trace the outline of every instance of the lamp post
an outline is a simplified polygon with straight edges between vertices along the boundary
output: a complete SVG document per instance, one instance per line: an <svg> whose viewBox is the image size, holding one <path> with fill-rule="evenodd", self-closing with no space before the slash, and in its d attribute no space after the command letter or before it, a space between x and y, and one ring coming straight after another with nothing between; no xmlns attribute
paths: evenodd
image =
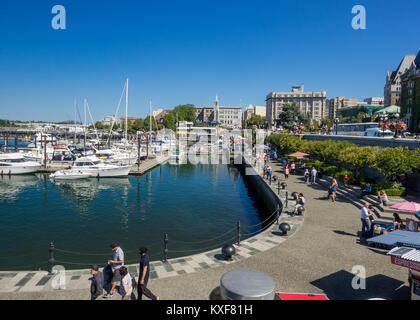
<svg viewBox="0 0 420 320"><path fill-rule="evenodd" d="M338 124L340 121L338 117L335 119L335 127L336 135L338 135Z"/></svg>
<svg viewBox="0 0 420 320"><path fill-rule="evenodd" d="M395 133L394 138L397 138L398 134L397 122L400 116L399 113L397 113L394 115L395 121Z"/></svg>
<svg viewBox="0 0 420 320"><path fill-rule="evenodd" d="M387 115L385 111L384 110L380 116L380 118L382 122L382 137L384 137L385 123L385 121L389 120L388 119Z"/></svg>

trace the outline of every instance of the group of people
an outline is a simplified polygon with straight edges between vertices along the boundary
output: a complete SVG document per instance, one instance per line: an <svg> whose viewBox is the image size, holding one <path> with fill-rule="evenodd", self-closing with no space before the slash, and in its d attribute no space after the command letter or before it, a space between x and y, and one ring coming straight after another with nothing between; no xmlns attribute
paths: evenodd
<svg viewBox="0 0 420 320"><path fill-rule="evenodd" d="M373 217L375 213L374 213L372 209L370 209L370 204L366 202L362 208L361 211L362 232L361 235L362 238L368 238L373 236L373 225L374 217ZM399 229L403 230L405 227L403 220L400 218L399 214L394 212L393 215L393 224L385 230L382 232L387 232L387 231L395 229Z"/></svg>
<svg viewBox="0 0 420 320"><path fill-rule="evenodd" d="M139 265L139 275L137 283L134 277L131 276L124 264L124 253L120 246L116 242L112 242L110 246L113 252L113 258L107 262L107 266L100 272L98 265L93 265L90 270L91 276L91 300L95 300L101 296L104 298L112 298L118 285L119 287L119 292L122 296L122 300L134 300L135 296L133 292L136 287L137 289L137 300L142 300L143 295L153 300L157 300L160 298L154 295L147 287L147 285L149 278L149 270L150 272L148 249L143 247L139 249L140 258ZM110 280L111 288L107 294L103 295L104 285L104 272Z"/></svg>
<svg viewBox="0 0 420 320"><path fill-rule="evenodd" d="M269 165L265 165L264 168L264 175L267 179L271 181L273 172L272 171L272 167Z"/></svg>
<svg viewBox="0 0 420 320"><path fill-rule="evenodd" d="M304 180L305 184L309 182L312 184L315 184L316 182L316 178L318 174L318 172L315 167L312 167L310 170L306 168L304 174Z"/></svg>

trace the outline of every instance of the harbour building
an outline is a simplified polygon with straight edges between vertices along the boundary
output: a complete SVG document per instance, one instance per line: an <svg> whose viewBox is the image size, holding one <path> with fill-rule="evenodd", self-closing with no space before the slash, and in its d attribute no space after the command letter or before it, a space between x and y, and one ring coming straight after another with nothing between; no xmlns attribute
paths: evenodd
<svg viewBox="0 0 420 320"><path fill-rule="evenodd" d="M420 132L420 50L415 59L410 66L410 67L401 77L401 115L402 117L408 125L408 130L411 132Z"/></svg>
<svg viewBox="0 0 420 320"><path fill-rule="evenodd" d="M216 98L213 106L211 108L210 106L196 107L196 123L199 124L214 125L218 125L229 128L235 128L241 126L242 114L242 107L238 106L219 106L218 96L216 94Z"/></svg>
<svg viewBox="0 0 420 320"><path fill-rule="evenodd" d="M309 115L312 120L319 121L323 118L328 117L328 110L326 104L326 91L318 91L304 92L304 85L300 86L293 86L291 92L271 92L266 97L266 117L269 128L270 127L274 126L279 118L280 115L283 110L283 105L296 103L300 108L301 112Z"/></svg>

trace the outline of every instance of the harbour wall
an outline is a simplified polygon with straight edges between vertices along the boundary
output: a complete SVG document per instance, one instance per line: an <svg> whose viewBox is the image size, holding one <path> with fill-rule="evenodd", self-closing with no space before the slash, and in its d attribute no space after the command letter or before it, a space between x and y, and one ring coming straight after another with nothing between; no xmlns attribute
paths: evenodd
<svg viewBox="0 0 420 320"><path fill-rule="evenodd" d="M420 148L420 140L410 139L383 138L377 137L348 136L323 135L318 135L306 134L301 137L306 140L316 141L337 140L343 141L344 140L354 143L360 146L377 146L385 148L386 147L406 147L411 150L414 150Z"/></svg>
<svg viewBox="0 0 420 320"><path fill-rule="evenodd" d="M279 204L280 208L280 213L283 209L283 204L278 195L275 194L268 184L247 161L244 157L242 163L239 167L245 179L252 187L254 193L255 192L257 196L264 204L270 212L274 212Z"/></svg>

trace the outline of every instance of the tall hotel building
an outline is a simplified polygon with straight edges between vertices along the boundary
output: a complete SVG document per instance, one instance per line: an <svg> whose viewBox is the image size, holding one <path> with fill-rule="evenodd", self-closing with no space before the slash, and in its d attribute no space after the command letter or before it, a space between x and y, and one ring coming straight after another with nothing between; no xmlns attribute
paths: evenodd
<svg viewBox="0 0 420 320"><path fill-rule="evenodd" d="M283 111L283 105L296 103L300 108L301 112L309 115L312 120L319 121L323 118L328 118L328 110L326 104L326 91L321 91L305 92L303 86L293 86L291 92L272 92L266 96L266 117L269 128L270 127L274 126L279 118L280 113Z"/></svg>

